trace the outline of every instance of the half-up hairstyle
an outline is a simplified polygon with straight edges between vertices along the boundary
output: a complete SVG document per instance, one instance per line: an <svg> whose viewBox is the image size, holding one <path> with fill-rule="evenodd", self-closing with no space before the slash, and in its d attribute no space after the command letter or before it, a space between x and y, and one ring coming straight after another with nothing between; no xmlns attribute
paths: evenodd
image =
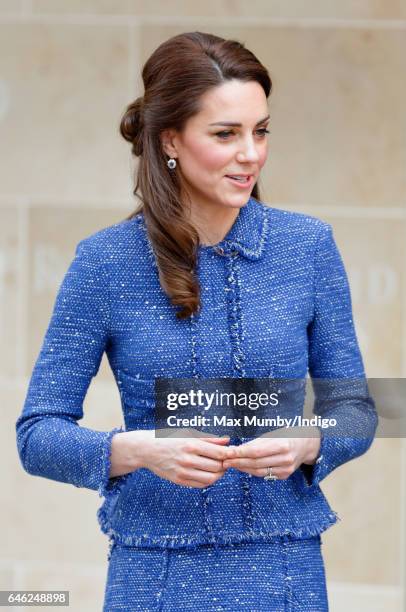
<svg viewBox="0 0 406 612"><path fill-rule="evenodd" d="M142 76L145 92L127 107L120 124L120 134L132 144L132 154L140 160L136 170L134 194L140 201L140 206L126 218L130 219L142 212L157 264L161 286L174 306L180 307L176 314L179 319L183 319L198 311L200 306L200 290L198 280L194 273L199 239L198 233L188 220L188 216L181 199L181 184L177 172L169 170L160 135L163 131L171 128L181 132L187 121L201 110L200 99L206 92L230 80L255 81L261 85L267 98L271 94L272 82L268 72L251 51L238 41L225 39L208 33L190 32L174 36L163 43L153 52L143 67ZM255 199L260 200L259 188L256 183L251 194Z"/></svg>

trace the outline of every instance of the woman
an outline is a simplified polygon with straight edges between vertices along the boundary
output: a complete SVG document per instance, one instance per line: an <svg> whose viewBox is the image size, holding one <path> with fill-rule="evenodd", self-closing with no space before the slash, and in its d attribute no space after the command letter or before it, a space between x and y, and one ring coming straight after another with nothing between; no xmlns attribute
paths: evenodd
<svg viewBox="0 0 406 612"><path fill-rule="evenodd" d="M367 391L363 365L353 325L349 290L344 268L329 225L311 216L270 208L261 202L257 182L268 152L270 77L265 67L241 43L194 31L173 37L157 48L143 67L145 94L127 107L120 130L139 160L135 193L141 200L141 208L123 221L83 239L60 288L45 339L33 372L23 411L16 424L19 455L27 472L98 491L104 500L97 517L110 542L104 610L267 610L329 610L320 534L337 521L318 483L338 466L366 452L372 443L377 423L376 411ZM278 378L303 379L308 371L313 379L349 381L339 393L316 393L315 413L337 419L335 435L313 426L306 437L288 432L289 438L262 434L252 439L219 437L156 437L154 430L154 379ZM100 432L78 426L84 398L92 377L96 375L105 350L120 391L126 427Z"/></svg>

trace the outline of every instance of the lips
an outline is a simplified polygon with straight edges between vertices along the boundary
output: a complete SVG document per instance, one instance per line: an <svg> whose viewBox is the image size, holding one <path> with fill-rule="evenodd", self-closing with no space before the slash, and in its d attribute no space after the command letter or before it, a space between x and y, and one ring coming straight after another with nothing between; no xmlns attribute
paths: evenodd
<svg viewBox="0 0 406 612"><path fill-rule="evenodd" d="M234 175L226 175L226 177L240 182L249 182L250 179L252 175L250 174L243 175L241 174L238 174Z"/></svg>
<svg viewBox="0 0 406 612"><path fill-rule="evenodd" d="M254 174L246 175L240 175L236 174L238 175L225 175L225 178L227 178L237 187L245 189L252 186L254 178ZM233 177L240 177L239 179Z"/></svg>

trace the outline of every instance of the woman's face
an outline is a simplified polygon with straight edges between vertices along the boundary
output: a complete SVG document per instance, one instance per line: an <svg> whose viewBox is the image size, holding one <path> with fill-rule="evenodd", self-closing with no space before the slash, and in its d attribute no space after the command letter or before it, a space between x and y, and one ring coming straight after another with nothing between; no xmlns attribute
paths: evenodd
<svg viewBox="0 0 406 612"><path fill-rule="evenodd" d="M176 172L180 172L181 180L184 187L191 196L192 204L199 206L241 207L247 202L261 169L265 163L268 151L268 134L266 129L269 122L269 115L266 96L260 84L255 81L244 82L236 80L231 80L206 93L202 98L202 110L196 115L189 119L182 132L169 131L171 136L164 147L166 153L177 160ZM240 182L226 176L241 174L250 175L249 181Z"/></svg>

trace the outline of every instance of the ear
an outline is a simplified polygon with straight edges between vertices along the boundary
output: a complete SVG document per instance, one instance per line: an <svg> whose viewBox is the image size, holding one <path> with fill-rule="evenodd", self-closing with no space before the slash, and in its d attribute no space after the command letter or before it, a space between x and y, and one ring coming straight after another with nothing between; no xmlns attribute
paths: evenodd
<svg viewBox="0 0 406 612"><path fill-rule="evenodd" d="M164 151L168 156L175 159L178 155L176 147L176 143L177 139L176 131L172 129L168 129L161 132L160 136L162 147Z"/></svg>

